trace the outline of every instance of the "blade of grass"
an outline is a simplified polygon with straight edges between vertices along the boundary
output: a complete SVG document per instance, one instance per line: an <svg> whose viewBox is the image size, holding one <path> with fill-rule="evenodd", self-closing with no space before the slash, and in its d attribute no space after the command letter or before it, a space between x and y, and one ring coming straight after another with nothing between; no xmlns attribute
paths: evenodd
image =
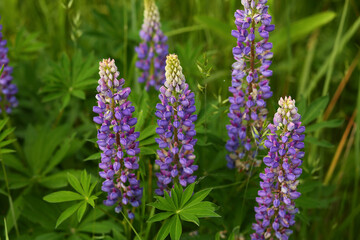
<svg viewBox="0 0 360 240"><path fill-rule="evenodd" d="M328 185L331 179L338 161L347 139L351 128L354 123L354 121L356 114L356 109L355 109L350 120L349 121L345 131L341 139L337 149L331 163L327 173L324 181L324 185Z"/></svg>
<svg viewBox="0 0 360 240"><path fill-rule="evenodd" d="M9 240L8 233L7 225L6 218L4 218L4 224L5 236L5 240Z"/></svg>
<svg viewBox="0 0 360 240"><path fill-rule="evenodd" d="M315 75L312 79L310 83L308 89L307 87L304 96L305 97L309 96L316 87L318 83L326 73L326 71L328 67L330 62L330 58L327 58L327 59L321 67L320 69ZM341 39L340 45L336 54L337 54L341 52L345 46L358 30L360 26L360 18L358 18L351 27L343 36Z"/></svg>
<svg viewBox="0 0 360 240"><path fill-rule="evenodd" d="M357 112L356 121L356 126L355 147L355 163L354 161L355 167L354 166L355 171L354 192L352 198L352 209L356 209L355 208L358 204L358 198L360 170L360 157L359 159L360 153L360 111ZM357 105L357 109L360 109L360 76L359 78L358 84ZM353 236L354 230L354 221L352 221L350 227L350 238L352 234Z"/></svg>
<svg viewBox="0 0 360 240"><path fill-rule="evenodd" d="M194 31L198 31L204 29L204 26L202 25L193 25L195 26L191 26L180 28L164 33L166 36L170 37L181 34Z"/></svg>
<svg viewBox="0 0 360 240"><path fill-rule="evenodd" d="M354 143L356 131L356 123L354 123L347 145L344 153L343 161L344 161L342 165L341 163L341 169L339 172L337 177L336 178L337 187L342 187L341 184L343 176L346 176L346 172L348 165L348 160L351 149ZM350 168L352 167L351 165Z"/></svg>
<svg viewBox="0 0 360 240"><path fill-rule="evenodd" d="M346 85L348 82L353 72L357 65L360 58L360 51L359 51L349 68L346 73L344 77L341 81L335 93L326 110L323 117L323 120L326 121L330 115Z"/></svg>
<svg viewBox="0 0 360 240"><path fill-rule="evenodd" d="M334 44L333 50L330 56L330 60L329 67L327 72L324 86L322 94L322 96L325 96L327 94L328 94L329 87L332 76L335 60L338 50L340 42L340 38L343 32L344 25L348 10L349 0L346 0L344 6L339 26Z"/></svg>
<svg viewBox="0 0 360 240"><path fill-rule="evenodd" d="M307 85L308 87L308 81L310 78L310 72L316 47L318 39L319 31L314 31L309 40L307 46L307 53L305 61L299 83L298 93L297 95L297 99L300 99L300 97L304 92Z"/></svg>

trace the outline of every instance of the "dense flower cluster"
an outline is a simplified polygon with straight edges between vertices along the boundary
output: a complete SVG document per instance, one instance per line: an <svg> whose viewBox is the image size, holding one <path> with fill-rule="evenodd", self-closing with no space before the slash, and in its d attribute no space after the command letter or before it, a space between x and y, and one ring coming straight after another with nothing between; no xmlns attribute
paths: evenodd
<svg viewBox="0 0 360 240"><path fill-rule="evenodd" d="M106 59L100 62L99 71L100 78L98 82L99 84L97 88L98 94L96 95L97 105L93 107L93 112L100 114L94 118L94 122L101 125L97 134L98 139L97 143L101 151L101 162L99 166L102 170L99 175L105 179L102 185L102 190L108 194L107 198L104 202L105 205L110 206L117 204L115 211L120 212L123 205L129 204L134 207L139 207L142 195L142 191L134 171L139 168L138 159L137 155L140 153L138 138L140 133L135 131L134 125L137 123L137 119L131 116L135 109L127 99L131 91L131 88L122 88L125 82L124 78L118 79L119 75L114 60ZM134 214L128 210L128 214L129 218L133 218Z"/></svg>
<svg viewBox="0 0 360 240"><path fill-rule="evenodd" d="M193 165L195 157L194 153L194 146L197 140L193 138L196 134L194 122L197 120L197 115L192 114L196 111L194 96L185 80L177 55L171 54L167 56L166 65L166 81L160 89L160 93L159 98L161 103L156 106L156 115L159 119L157 121L159 127L155 129L160 138L155 138L160 148L157 152L158 158L155 162L160 168L160 172L155 173L158 179L158 187L154 192L159 195L164 195L164 190L168 191L174 182L178 182L184 187L194 182L197 178L192 174L198 169L198 165Z"/></svg>
<svg viewBox="0 0 360 240"><path fill-rule="evenodd" d="M7 41L3 39L2 29L2 25L0 25L0 69L4 66L3 71L0 77L0 114L4 109L7 113L11 113L12 109L16 107L18 104L18 102L15 96L18 90L15 84L12 83L12 78L11 74L13 70L8 64L9 60L7 56L8 48L6 48Z"/></svg>
<svg viewBox="0 0 360 240"><path fill-rule="evenodd" d="M304 152L300 150L304 148L304 136L305 127L301 126L300 117L295 106L295 101L288 97L279 99L279 107L276 114L274 115L273 124L269 124L268 129L272 132L265 141L265 145L269 150L268 155L262 160L266 166L264 173L260 174L261 181L260 184L262 190L258 191L259 197L255 198L259 205L255 208L256 216L256 223L252 224L255 231L251 236L252 239L267 239L274 236L279 239L283 240L287 240L292 231L289 227L295 224L295 215L298 211L293 201L301 195L297 191L298 179L302 172L301 165Z"/></svg>
<svg viewBox="0 0 360 240"><path fill-rule="evenodd" d="M154 0L145 0L144 22L140 34L142 41L139 46L135 48L138 55L138 60L136 63L136 67L140 69L141 75L138 80L142 83L142 82L146 82L146 91L152 86L157 90L158 90L165 80L165 62L168 52L167 37L163 33L160 28L160 19L159 12Z"/></svg>
<svg viewBox="0 0 360 240"><path fill-rule="evenodd" d="M272 72L269 68L272 62L273 53L271 51L272 43L268 42L269 32L273 31L275 26L271 24L271 17L268 12L267 0L241 0L245 10L237 10L235 13L235 23L238 29L232 31L232 35L237 39L237 46L233 48L233 53L235 61L232 66L232 86L228 88L232 95L229 99L231 105L229 113L230 123L227 127L229 138L226 145L227 150L231 153L227 154L228 168L236 168L240 171L245 170L249 170L251 164L258 165L262 162L256 159L258 143L261 142L260 135L261 131L268 112L265 100L271 97L272 93L270 89L268 77L272 76ZM257 42L255 35L259 34L259 39ZM252 139L252 133L256 139Z"/></svg>

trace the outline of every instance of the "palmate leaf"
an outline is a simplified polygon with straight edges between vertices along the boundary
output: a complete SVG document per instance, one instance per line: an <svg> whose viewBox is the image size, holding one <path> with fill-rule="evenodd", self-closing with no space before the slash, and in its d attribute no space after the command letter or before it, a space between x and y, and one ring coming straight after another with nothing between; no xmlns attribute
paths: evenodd
<svg viewBox="0 0 360 240"><path fill-rule="evenodd" d="M97 183L96 181L91 184L91 176L84 170L81 174L80 181L72 174L68 173L68 183L78 192L66 191L60 191L52 193L44 197L43 199L48 202L53 203L57 203L71 201L81 200L80 202L76 203L64 211L57 220L56 227L72 215L77 211L77 218L79 223L84 215L86 211L88 204L94 208L95 208L95 201L98 197L95 195L91 195Z"/></svg>
<svg viewBox="0 0 360 240"><path fill-rule="evenodd" d="M43 102L46 102L58 99L62 100L61 108L64 109L70 102L72 96L84 100L86 97L85 90L95 86L97 83L95 76L97 70L96 65L92 64L96 61L92 53L85 58L80 51L76 51L71 59L65 54L63 54L58 62L49 62L50 69L49 73L45 75L45 86L39 92L46 94L43 98Z"/></svg>
<svg viewBox="0 0 360 240"><path fill-rule="evenodd" d="M156 197L157 201L147 204L161 210L166 211L154 215L147 221L151 223L160 221L164 221L164 223L159 231L156 239L163 240L170 232L171 239L180 239L182 231L182 221L191 222L199 226L199 218L208 217L221 217L216 212L215 214L216 207L213 203L203 200L211 191L211 189L205 189L193 195L195 183L191 184L184 190L181 185L177 184L171 190L171 196L164 190L164 197Z"/></svg>

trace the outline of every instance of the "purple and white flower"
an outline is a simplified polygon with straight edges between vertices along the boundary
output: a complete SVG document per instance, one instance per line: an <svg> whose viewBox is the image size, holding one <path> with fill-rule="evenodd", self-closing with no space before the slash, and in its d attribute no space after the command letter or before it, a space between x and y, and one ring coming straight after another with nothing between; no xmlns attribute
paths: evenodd
<svg viewBox="0 0 360 240"><path fill-rule="evenodd" d="M157 110L155 114L159 119L157 120L158 126L156 133L160 136L155 139L158 144L160 149L157 150L157 158L155 162L159 167L160 171L156 173L158 180L157 184L158 188L154 191L158 195L163 195L165 191L169 191L176 181L185 187L189 184L193 183L196 179L194 172L199 168L194 163L195 158L194 151L194 147L197 140L194 138L196 134L194 122L197 120L197 115L193 114L196 110L194 97L194 93L190 90L188 84L185 83L185 79L177 55L171 54L167 56L166 65L166 81L160 89L160 93L159 98L161 102L156 107Z"/></svg>
<svg viewBox="0 0 360 240"><path fill-rule="evenodd" d="M269 150L268 155L262 159L266 167L263 173L260 173L261 182L260 183L261 190L258 191L258 197L256 199L259 207L255 207L255 217L256 221L252 228L256 231L251 235L251 239L272 239L275 237L282 240L287 240L292 232L290 227L295 224L295 214L298 213L294 200L298 198L301 194L296 190L299 183L298 179L302 173L301 164L305 153L303 151L305 134L304 136L305 127L300 124L301 116L299 115L295 106L295 101L288 97L279 99L279 107L276 114L274 115L273 124L269 124L268 128L271 132L265 141L265 145Z"/></svg>
<svg viewBox="0 0 360 240"><path fill-rule="evenodd" d="M261 141L260 137L263 124L266 118L268 111L266 107L266 100L272 96L268 78L273 74L269 68L272 62L271 59L273 55L271 51L272 45L269 41L269 32L273 31L275 27L271 23L271 17L268 12L267 0L241 0L245 10L237 10L235 13L235 22L237 29L232 31L232 35L237 39L237 46L233 48L233 54L235 61L232 66L232 84L229 90L232 95L229 99L230 105L229 113L230 123L227 127L229 139L226 144L226 149L230 152L227 156L228 168L235 168L239 171L248 171L252 165L259 166L261 161L256 159L257 150ZM251 138L254 134L255 139ZM257 39L256 35L259 35Z"/></svg>
<svg viewBox="0 0 360 240"><path fill-rule="evenodd" d="M11 113L13 108L14 108L18 106L18 102L15 96L15 95L18 91L17 87L16 85L12 83L13 77L11 76L13 69L12 67L7 64L9 64L9 60L7 56L8 50L6 46L7 42L7 40L3 39L2 29L2 25L0 23L0 70L3 66L3 71L0 77L0 114L3 110L7 113Z"/></svg>
<svg viewBox="0 0 360 240"><path fill-rule="evenodd" d="M168 52L167 38L161 30L160 18L159 11L154 1L155 0L145 0L144 21L140 34L142 41L139 46L136 47L135 50L138 56L138 61L136 62L136 66L141 72L141 76L137 79L141 83L146 82L146 90L149 90L150 87L154 87L157 91L165 80L165 63Z"/></svg>
<svg viewBox="0 0 360 240"><path fill-rule="evenodd" d="M140 133L135 131L135 126L137 119L132 116L135 109L127 99L131 92L131 88L123 88L125 81L123 78L119 79L119 74L114 60L106 59L100 62L99 71L100 77L97 88L98 94L96 95L97 105L93 107L93 111L99 115L93 118L94 122L100 125L97 134L98 139L97 143L101 151L101 162L98 164L101 170L99 174L104 180L102 186L102 190L107 193L107 199L103 201L105 205L110 206L116 205L115 211L120 212L123 206L130 205L137 208L141 203L142 189L135 173L139 167L138 160L138 155L140 152L138 138ZM134 214L128 209L128 214L129 218L133 218Z"/></svg>

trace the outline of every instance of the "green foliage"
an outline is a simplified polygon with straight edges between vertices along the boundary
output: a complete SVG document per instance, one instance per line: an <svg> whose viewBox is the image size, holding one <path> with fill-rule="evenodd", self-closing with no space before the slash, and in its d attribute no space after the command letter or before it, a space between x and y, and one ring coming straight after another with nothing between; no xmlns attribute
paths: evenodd
<svg viewBox="0 0 360 240"><path fill-rule="evenodd" d="M10 144L17 140L15 139L9 138L10 134L11 134L14 132L15 128L5 128L9 120L10 119L6 118L4 119L0 119L0 155L2 154L6 154L14 152L14 150L7 148L6 147ZM1 76L1 72L0 70L0 74Z"/></svg>
<svg viewBox="0 0 360 240"><path fill-rule="evenodd" d="M91 53L85 60L80 51L76 51L74 55L70 61L69 57L65 54L62 54L61 58L59 63L50 62L51 71L46 75L44 79L45 86L40 90L47 95L43 98L43 102L47 102L61 98L62 102L62 109L66 107L70 102L71 96L84 100L85 98L85 90L95 86L97 82L94 79L94 75L98 69L94 67L95 58Z"/></svg>
<svg viewBox="0 0 360 240"><path fill-rule="evenodd" d="M0 237L11 239L117 239L155 239L159 237L189 239L246 239L253 230L255 198L259 189L259 169L254 169L251 175L237 174L226 167L226 149L229 102L228 88L231 82L232 47L236 46L236 40L229 32L235 28L233 13L242 6L239 0L179 1L157 0L163 32L169 37L169 52L178 54L188 84L195 93L196 112L198 119L195 123L197 143L195 149L199 189L212 189L209 207L220 206L217 212L223 218L209 218L197 225L201 216L181 211L182 215L173 212L186 207L177 207L188 188L180 196L172 194L165 198L161 208L147 207L156 184L156 132L155 104L159 102L157 90L144 91L144 85L137 83L138 72L135 66L137 58L134 48L140 43L139 32L143 19L143 1L109 1L87 0L35 1L8 0L0 2L1 21L3 38L7 40L9 63L13 68L12 77L19 90L16 96L20 105L10 114L0 113L0 158L5 167L0 173L0 216L7 221L0 221ZM279 96L297 96L296 103L306 129L305 157L302 166L303 171L298 188L302 195L295 203L301 212L297 216L292 239L356 239L360 218L359 210L360 148L360 110L355 113L355 125L349 125L350 116L360 107L359 66L355 67L352 74L345 77L359 50L360 34L359 1L301 1L269 0L272 21L276 27L268 40L274 44L274 61L270 68L275 75L269 79L273 97L266 102L269 109L267 123L271 122ZM135 212L135 219L130 220L99 204L90 208L92 201L85 202L85 196L104 198L98 183L92 194L86 194L80 174L84 169L92 178L90 187L98 178L100 154L96 145L96 128L92 120L96 94L98 59L114 57L126 87L133 89L130 98L135 107L136 131L140 132L139 145L141 152L139 157L141 185L144 190L142 204ZM321 183L336 153L339 159L328 187ZM325 122L323 115L338 88L343 90ZM68 172L75 177L71 185L75 190L68 189ZM43 201L43 195L55 192L50 198L54 203ZM252 130L249 134L265 136L269 133ZM61 213L66 220L54 229ZM349 133L347 138L340 142L347 128ZM260 160L267 152L259 149ZM186 206L197 193L191 195Z"/></svg>
<svg viewBox="0 0 360 240"><path fill-rule="evenodd" d="M165 212L158 213L148 219L148 222L153 223L153 222L164 221L164 222L157 235L157 240L164 240L170 232L171 239L179 240L182 233L182 221L192 222L198 226L200 225L199 218L212 217L221 217L215 212L216 208L214 204L207 201L202 200L210 193L211 189L205 189L194 194L195 183L190 184L184 191L181 185L175 183L175 187L171 191L171 196L164 190L164 197L156 196L157 201L149 204L148 205Z"/></svg>
<svg viewBox="0 0 360 240"><path fill-rule="evenodd" d="M61 191L55 192L45 196L43 199L48 202L53 203L59 203L63 202L81 200L81 201L76 203L72 205L62 212L57 221L55 228L57 228L61 223L67 219L77 211L77 218L79 223L84 215L88 204L95 208L95 201L98 197L96 195L92 195L92 193L97 183L97 182L91 183L91 175L88 175L85 170L81 173L81 177L80 181L72 174L68 173L68 181L71 186L76 190L76 192L68 191Z"/></svg>

